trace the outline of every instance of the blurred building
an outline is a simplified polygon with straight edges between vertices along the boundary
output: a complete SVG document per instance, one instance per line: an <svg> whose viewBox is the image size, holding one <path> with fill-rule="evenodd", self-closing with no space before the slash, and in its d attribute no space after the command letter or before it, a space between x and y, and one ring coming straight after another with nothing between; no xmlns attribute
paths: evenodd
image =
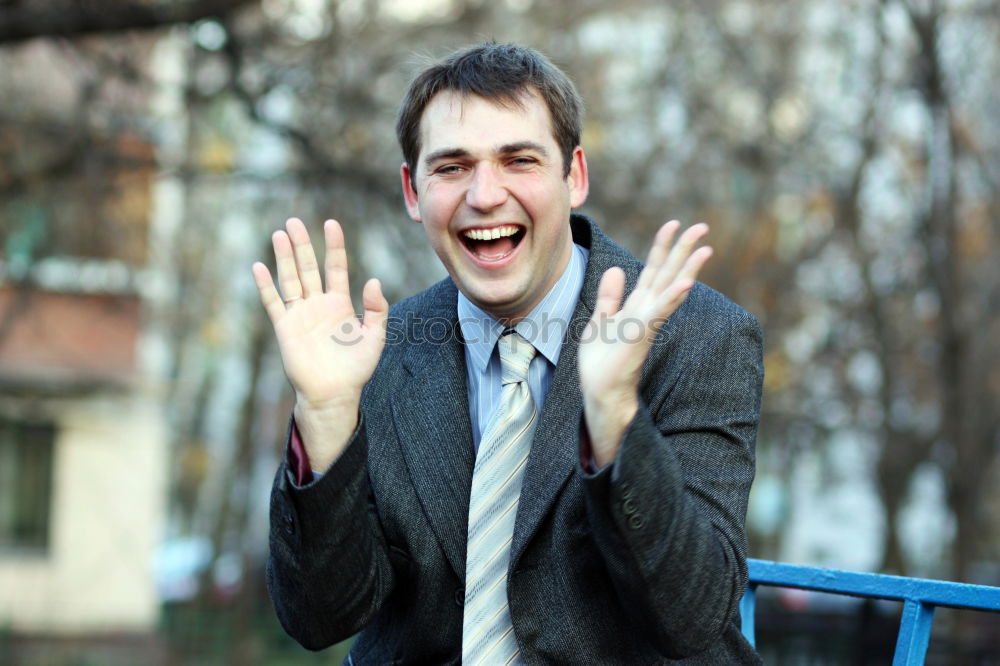
<svg viewBox="0 0 1000 666"><path fill-rule="evenodd" d="M140 328L140 303L133 294L62 293L29 287L0 289L0 575L0 624L18 633L76 633L152 629L157 621L158 601L150 569L165 510L165 435L163 413L156 397L140 390L135 356Z"/></svg>
<svg viewBox="0 0 1000 666"><path fill-rule="evenodd" d="M149 636L156 630L160 609L153 571L154 548L162 537L167 505L167 434L161 383L153 381L142 360L148 307L137 278L147 266L154 169L151 143L112 113L103 113L103 125L93 127L78 95L79 63L52 44L37 42L4 54L2 92L12 102L5 110L4 122L15 129L0 136L0 154L6 169L0 176L0 411L0 631L20 640L74 639L129 635Z"/></svg>

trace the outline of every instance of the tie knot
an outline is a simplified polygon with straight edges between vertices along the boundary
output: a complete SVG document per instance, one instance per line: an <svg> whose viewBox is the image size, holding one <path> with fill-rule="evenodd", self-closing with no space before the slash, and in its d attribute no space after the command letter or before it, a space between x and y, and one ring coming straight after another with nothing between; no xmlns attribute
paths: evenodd
<svg viewBox="0 0 1000 666"><path fill-rule="evenodd" d="M531 361L537 353L535 347L516 332L512 332L501 336L498 342L502 373L502 384L507 384L527 381L528 369Z"/></svg>

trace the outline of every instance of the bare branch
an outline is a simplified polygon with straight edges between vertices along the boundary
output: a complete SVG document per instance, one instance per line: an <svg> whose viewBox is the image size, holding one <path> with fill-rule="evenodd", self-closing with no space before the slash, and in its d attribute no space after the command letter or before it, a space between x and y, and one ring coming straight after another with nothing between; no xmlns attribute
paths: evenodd
<svg viewBox="0 0 1000 666"><path fill-rule="evenodd" d="M15 0L0 4L0 43L15 43L38 37L52 37L75 38L88 34L151 29L178 23L186 23L213 17L222 17L245 5L249 5L252 0L195 0L140 2L122 2L114 0Z"/></svg>

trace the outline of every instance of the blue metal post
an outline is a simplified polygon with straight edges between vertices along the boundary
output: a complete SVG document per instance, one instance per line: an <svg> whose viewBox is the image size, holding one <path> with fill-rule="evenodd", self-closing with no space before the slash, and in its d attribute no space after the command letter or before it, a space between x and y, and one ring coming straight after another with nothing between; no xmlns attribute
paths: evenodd
<svg viewBox="0 0 1000 666"><path fill-rule="evenodd" d="M904 604L894 658L892 666L918 666L923 665L929 643L934 612L934 607L912 599L906 599Z"/></svg>
<svg viewBox="0 0 1000 666"><path fill-rule="evenodd" d="M740 602L741 626L743 634L750 644L755 647L755 610L756 584L750 583L747 587L743 596Z"/></svg>

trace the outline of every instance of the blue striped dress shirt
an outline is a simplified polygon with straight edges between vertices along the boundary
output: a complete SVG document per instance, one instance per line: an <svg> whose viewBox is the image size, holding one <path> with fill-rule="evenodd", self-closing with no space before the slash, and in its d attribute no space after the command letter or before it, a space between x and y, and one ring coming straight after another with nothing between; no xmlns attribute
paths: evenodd
<svg viewBox="0 0 1000 666"><path fill-rule="evenodd" d="M538 351L529 368L528 384L540 415L561 349L563 340L581 294L589 251L574 243L569 263L558 281L522 321L515 325L514 330L534 345ZM501 368L499 354L496 350L498 338L506 327L470 301L459 291L457 310L465 347L469 407L475 448L477 452L482 433L500 404L501 392Z"/></svg>

